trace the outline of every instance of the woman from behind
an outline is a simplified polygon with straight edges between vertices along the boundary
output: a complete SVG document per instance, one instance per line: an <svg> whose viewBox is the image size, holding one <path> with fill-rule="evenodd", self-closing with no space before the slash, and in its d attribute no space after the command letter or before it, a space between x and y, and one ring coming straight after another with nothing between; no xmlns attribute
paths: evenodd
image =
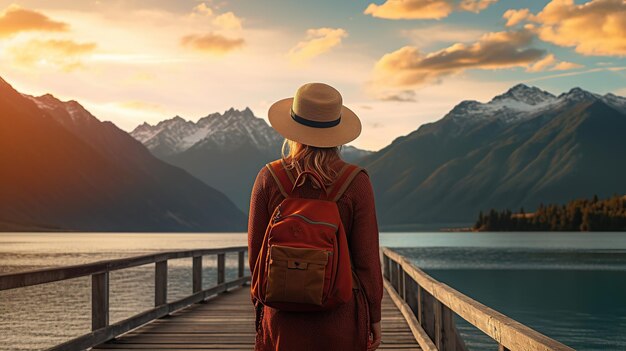
<svg viewBox="0 0 626 351"><path fill-rule="evenodd" d="M272 351L328 350L357 351L374 350L379 346L381 337L381 305L383 285L379 257L378 231L372 186L366 171L342 161L339 147L353 140L360 134L361 125L357 116L343 105L341 96L336 89L321 83L308 83L299 88L294 97L277 101L269 110L270 124L285 138L281 159L273 162L274 167L284 167L284 183L288 177L294 185L292 189L300 198L315 199L328 197L328 201L335 201L347 241L352 269L352 292L348 299L330 309L304 312L275 308L265 305L253 292L252 299L256 313L256 329L255 350ZM268 226L281 202L292 195L269 165L259 171L252 190L249 215L248 230L249 264L253 270L265 247L264 242Z"/></svg>

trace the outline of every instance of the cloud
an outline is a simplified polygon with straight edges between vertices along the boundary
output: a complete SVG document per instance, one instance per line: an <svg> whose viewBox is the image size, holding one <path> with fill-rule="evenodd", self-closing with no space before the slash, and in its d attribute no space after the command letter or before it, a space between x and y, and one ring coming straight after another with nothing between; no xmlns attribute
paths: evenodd
<svg viewBox="0 0 626 351"><path fill-rule="evenodd" d="M471 44L454 44L444 49L428 54L423 54L415 47L407 46L385 55L376 63L374 71L374 83L388 86L403 87L418 86L439 81L442 77L459 73L467 69L497 69L517 67L526 67L540 59L544 56L546 51L530 47L533 37L532 33L524 30L509 32L498 32L484 34L478 41Z"/></svg>
<svg viewBox="0 0 626 351"><path fill-rule="evenodd" d="M208 33L204 34L193 34L187 35L181 38L181 45L198 51L207 52L215 54L224 54L239 48L243 46L245 42L243 38L229 38L219 34L213 33Z"/></svg>
<svg viewBox="0 0 626 351"><path fill-rule="evenodd" d="M503 15L503 18L508 20L507 21L506 26L508 27L517 25L518 24L530 17L530 13L529 9L525 8L526 9L510 9L506 11Z"/></svg>
<svg viewBox="0 0 626 351"><path fill-rule="evenodd" d="M164 109L161 105L147 102L139 100L131 100L119 103L121 107L130 109L146 111L155 112L162 112L165 110Z"/></svg>
<svg viewBox="0 0 626 351"><path fill-rule="evenodd" d="M549 54L542 59L537 61L533 65L528 66L527 71L529 72L552 71L559 71L570 70L585 67L582 65L565 61L558 61L554 54Z"/></svg>
<svg viewBox="0 0 626 351"><path fill-rule="evenodd" d="M576 69L585 67L584 66L584 65L566 61L563 61L559 62L550 69L552 71L560 71Z"/></svg>
<svg viewBox="0 0 626 351"><path fill-rule="evenodd" d="M477 13L485 9L491 5L497 2L499 0L462 0L460 4L459 3L459 8L466 11Z"/></svg>
<svg viewBox="0 0 626 351"><path fill-rule="evenodd" d="M9 5L0 15L0 37L8 37L20 32L33 31L41 31L58 32L67 31L69 27L66 23L54 21L48 17L41 13L36 11L22 8L17 5Z"/></svg>
<svg viewBox="0 0 626 351"><path fill-rule="evenodd" d="M78 43L71 40L48 40L44 41L35 39L9 48L9 51L16 65L28 68L36 66L53 66L67 72L75 70L83 67L82 59L96 49L96 43Z"/></svg>
<svg viewBox="0 0 626 351"><path fill-rule="evenodd" d="M485 31L472 28L455 27L447 25L439 24L423 28L406 30L402 30L401 34L411 39L414 43L420 47L423 47L434 43L438 43L442 42L447 43L476 41Z"/></svg>
<svg viewBox="0 0 626 351"><path fill-rule="evenodd" d="M197 5L193 8L190 16L193 18L196 17L212 17L216 15L213 19L212 22L213 25L220 29L229 30L242 30L242 19L236 16L232 11L226 12L222 14L217 15L213 9L204 2Z"/></svg>
<svg viewBox="0 0 626 351"><path fill-rule="evenodd" d="M308 29L305 40L300 42L288 52L288 56L292 62L299 63L305 62L324 53L341 44L343 38L347 37L348 33L344 29L338 28L319 28L315 29Z"/></svg>
<svg viewBox="0 0 626 351"><path fill-rule="evenodd" d="M213 24L223 29L228 30L242 30L242 22L241 18L237 17L233 12L227 12L218 16L213 20Z"/></svg>
<svg viewBox="0 0 626 351"><path fill-rule="evenodd" d="M416 92L412 90L402 90L397 92L392 91L390 92L385 92L378 95L378 99L384 101L407 102L413 102L417 101L416 98Z"/></svg>
<svg viewBox="0 0 626 351"><path fill-rule="evenodd" d="M192 12L192 16L198 15L203 16L212 16L213 14L213 10L205 3L200 3L193 8Z"/></svg>
<svg viewBox="0 0 626 351"><path fill-rule="evenodd" d="M389 19L439 19L444 18L454 11L467 11L477 13L499 0L402 0L386 0L383 4L379 5L372 3L365 9L364 14L368 14L374 17Z"/></svg>
<svg viewBox="0 0 626 351"><path fill-rule="evenodd" d="M626 1L620 0L594 0L578 5L572 0L552 0L537 15L529 14L523 16L517 12L509 14L509 19L517 16L512 25L519 23L524 20L536 23L532 27L541 40L565 47L574 47L577 52L584 55L605 56L626 56Z"/></svg>

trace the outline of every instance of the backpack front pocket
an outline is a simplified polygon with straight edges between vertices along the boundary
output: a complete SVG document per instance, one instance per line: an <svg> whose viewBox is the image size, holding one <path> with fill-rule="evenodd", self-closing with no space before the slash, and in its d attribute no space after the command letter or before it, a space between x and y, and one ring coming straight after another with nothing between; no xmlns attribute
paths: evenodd
<svg viewBox="0 0 626 351"><path fill-rule="evenodd" d="M287 302L306 303L318 305L322 304L324 284L325 282L326 268L330 251L322 249L304 248L300 248L277 245L270 246L269 264L265 300L268 302Z"/></svg>

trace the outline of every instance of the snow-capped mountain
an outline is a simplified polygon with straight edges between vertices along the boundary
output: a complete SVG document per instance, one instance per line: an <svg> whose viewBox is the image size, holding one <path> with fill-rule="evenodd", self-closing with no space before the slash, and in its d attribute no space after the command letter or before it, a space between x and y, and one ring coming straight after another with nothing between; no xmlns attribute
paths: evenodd
<svg viewBox="0 0 626 351"><path fill-rule="evenodd" d="M177 116L154 125L144 123L131 132L132 136L141 142L156 156L163 160L186 170L206 183L225 193L244 211L248 211L250 191L257 173L265 164L280 157L281 146L284 139L262 119L255 116L249 108L238 110L232 108L222 113L212 113L194 123ZM355 162L372 152L345 145L342 149L342 157L348 162Z"/></svg>
<svg viewBox="0 0 626 351"><path fill-rule="evenodd" d="M222 114L214 113L202 118L195 123L177 116L171 119L162 121L154 126L144 123L131 132L132 136L144 144L157 156L168 156L183 152L193 147L209 147L222 150L236 148L245 143L249 143L263 152L269 152L279 147L283 139L262 119L254 116L253 112L248 107L241 111L231 108Z"/></svg>
<svg viewBox="0 0 626 351"><path fill-rule="evenodd" d="M0 188L0 231L9 228L49 228L84 231L237 231L245 228L245 216L227 197L184 171L158 159L139 142L110 122L101 122L76 101L62 101L49 94L37 97L19 93L0 77L0 132L1 167L0 184L10 184Z"/></svg>
<svg viewBox="0 0 626 351"><path fill-rule="evenodd" d="M578 198L589 198L596 194L601 197L608 197L615 193L626 193L626 164L620 161L626 153L626 98L611 94L601 95L575 88L557 96L533 87L518 85L486 103L466 101L460 103L442 119L422 126L408 135L397 138L393 143L363 160L362 164L368 169L375 192L380 223L383 228L405 230L409 226L427 223L461 223L465 225L476 218L480 210L487 211L492 208L533 209L541 203L563 203Z"/></svg>
<svg viewBox="0 0 626 351"><path fill-rule="evenodd" d="M559 109L566 105L576 104L585 101L601 100L610 106L622 111L626 110L626 99L609 93L603 96L589 92L577 87L567 92L557 96L536 87L532 87L522 84L518 84L503 94L497 96L487 103L470 100L463 101L453 108L444 118L452 119L461 124L472 124L477 122L496 119L503 122L510 123L534 117L547 111Z"/></svg>
<svg viewBox="0 0 626 351"><path fill-rule="evenodd" d="M25 94L21 94L22 96L27 98L34 102L41 109L47 112L51 112L51 116L66 127L71 124L100 123L100 121L75 100L61 101L51 94L47 94L37 97ZM60 111L65 115L63 119L57 116Z"/></svg>

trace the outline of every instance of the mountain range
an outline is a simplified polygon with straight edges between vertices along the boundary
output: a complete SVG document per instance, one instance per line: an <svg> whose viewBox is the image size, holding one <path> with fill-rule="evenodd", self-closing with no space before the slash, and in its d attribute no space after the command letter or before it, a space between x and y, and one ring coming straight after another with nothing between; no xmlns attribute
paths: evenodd
<svg viewBox="0 0 626 351"><path fill-rule="evenodd" d="M222 114L216 113L210 114L194 123L178 116L152 125L145 123L134 129L130 134L145 145L154 155L166 162L186 170L209 185L225 193L244 212L248 212L250 192L258 171L267 163L280 157L280 151L284 138L280 135L262 119L255 116L249 108L238 110L231 108ZM354 162L372 152L345 145L342 149L342 157L349 162Z"/></svg>
<svg viewBox="0 0 626 351"><path fill-rule="evenodd" d="M257 173L265 163L280 157L281 138L263 119L256 117L249 108L214 113L193 122L177 116L152 125L144 123L128 134L109 122L101 122L76 101L60 101L50 94L37 97L21 94L0 78L0 182L6 186L0 187L0 230L16 223L24 228L95 231L243 231L250 191ZM578 198L603 197L626 193L626 165L623 161L626 150L626 99L612 94L600 95L576 88L557 96L537 88L520 84L486 102L462 101L438 121L423 125L377 152L367 151L348 146L341 149L344 159L367 168L374 187L379 223L382 230L414 230L423 226L466 225L474 221L479 211L493 208L531 211L541 203L563 203Z"/></svg>
<svg viewBox="0 0 626 351"><path fill-rule="evenodd" d="M626 165L623 161L626 154L626 99L612 94L598 95L576 88L557 96L537 88L519 84L486 103L464 100L438 121L420 126L416 131L398 138L385 148L358 161L369 170L375 190L379 220L383 228L390 230L412 228L421 223L468 223L475 219L479 211L493 208L532 209L542 202L563 203L576 198L588 198L596 194L603 197L626 192Z"/></svg>
<svg viewBox="0 0 626 351"><path fill-rule="evenodd" d="M244 231L246 220L244 214L222 193L195 178L185 171L163 162L154 156L140 143L110 122L101 122L75 101L62 102L51 95L35 97L19 93L1 78L0 81L0 176L0 228L53 228L61 230L94 231Z"/></svg>

